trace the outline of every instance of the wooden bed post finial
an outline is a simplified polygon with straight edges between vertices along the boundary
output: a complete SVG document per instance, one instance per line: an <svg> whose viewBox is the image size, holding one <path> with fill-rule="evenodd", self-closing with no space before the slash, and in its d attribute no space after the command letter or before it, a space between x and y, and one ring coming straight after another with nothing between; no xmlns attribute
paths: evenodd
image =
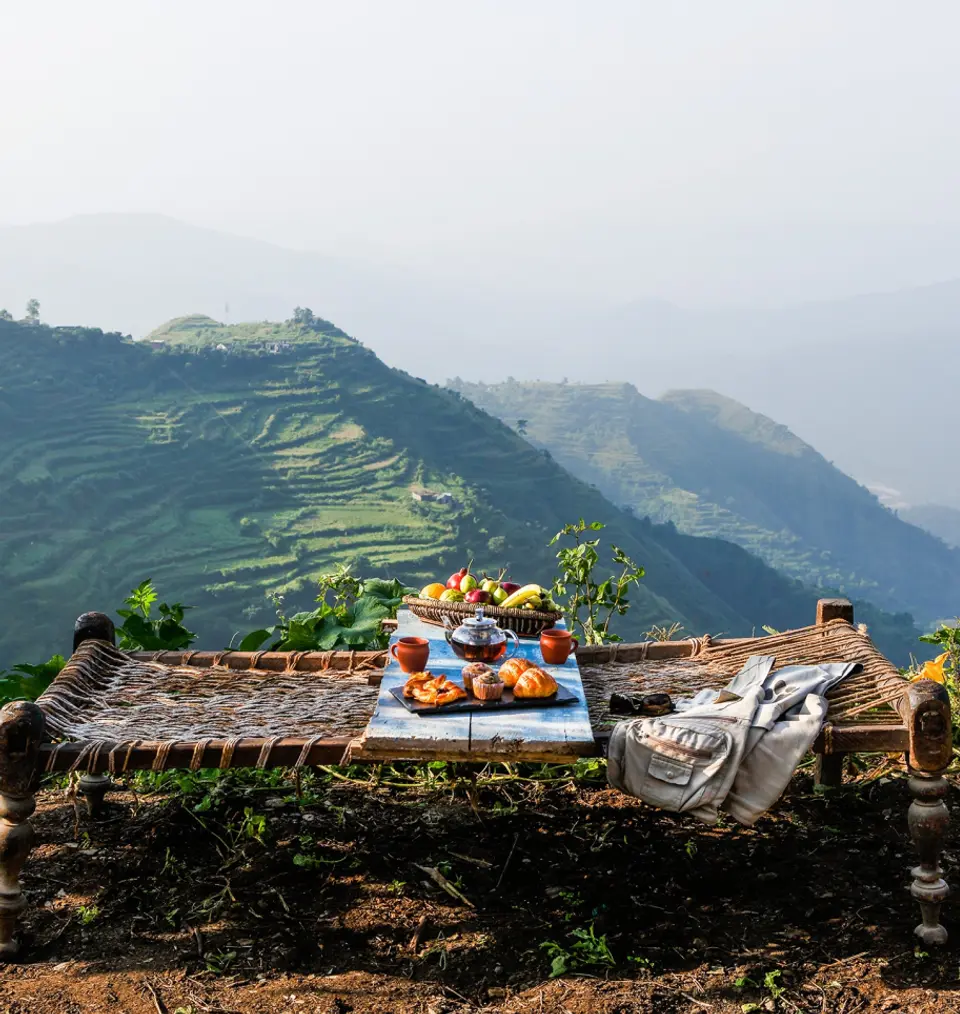
<svg viewBox="0 0 960 1014"><path fill-rule="evenodd" d="M20 871L35 841L35 833L28 819L35 810L34 788L38 770L39 749L44 737L45 722L42 711L33 702L17 701L6 704L0 711L0 961L7 960L18 951L18 942L15 936L17 920L26 903L19 882Z"/></svg>
<svg viewBox="0 0 960 1014"><path fill-rule="evenodd" d="M115 625L108 615L98 612L89 612L81 615L75 623L73 646L74 652L85 640L101 640L116 645ZM90 816L95 818L103 815L105 795L113 786L110 776L87 773L80 778L79 792L85 798Z"/></svg>
<svg viewBox="0 0 960 1014"><path fill-rule="evenodd" d="M80 644L87 640L93 639L106 641L112 644L116 643L114 622L106 614L98 612L90 612L82 614L76 621L74 629L73 650L76 651Z"/></svg>
<svg viewBox="0 0 960 1014"><path fill-rule="evenodd" d="M826 624L833 620L840 619L854 625L854 605L846 598L824 598L817 601L816 625L821 626Z"/></svg>

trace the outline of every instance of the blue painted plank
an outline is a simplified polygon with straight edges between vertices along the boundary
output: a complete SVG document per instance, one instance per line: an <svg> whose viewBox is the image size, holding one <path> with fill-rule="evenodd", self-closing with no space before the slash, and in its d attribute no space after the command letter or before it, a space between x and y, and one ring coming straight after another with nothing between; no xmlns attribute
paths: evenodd
<svg viewBox="0 0 960 1014"><path fill-rule="evenodd" d="M395 660L391 660L385 672L376 710L368 725L356 755L360 757L444 756L452 759L475 760L563 759L595 753L595 746L583 688L575 658L572 654L563 666L548 666L543 662L538 640L521 639L519 654L541 666L578 698L578 702L565 707L502 712L495 714L454 714L424 719L407 711L389 692L406 679ZM392 645L399 637L418 636L429 639L431 652L427 668L457 682L464 662L455 655L446 641L442 628L422 622L405 608L398 612L398 628L391 640Z"/></svg>

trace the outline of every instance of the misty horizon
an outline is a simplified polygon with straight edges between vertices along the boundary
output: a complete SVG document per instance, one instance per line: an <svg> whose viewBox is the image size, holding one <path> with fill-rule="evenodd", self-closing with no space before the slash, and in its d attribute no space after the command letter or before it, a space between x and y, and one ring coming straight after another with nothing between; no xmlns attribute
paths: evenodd
<svg viewBox="0 0 960 1014"><path fill-rule="evenodd" d="M949 130L960 89L952 48L960 11L945 1L908 11L895 2L769 6L757 0L678 7L616 1L591 10L578 3L485 4L466 10L427 0L401 9L385 3L291 3L265 20L256 4L123 3L104 0L82 10L63 1L4 13L8 37L33 38L34 47L8 47L0 73L10 103L0 161L0 226L53 222L78 214L152 213L301 250L545 297L563 294L594 304L659 298L685 306L775 306L918 286L960 276L960 198L954 184L960 153Z"/></svg>
<svg viewBox="0 0 960 1014"><path fill-rule="evenodd" d="M98 3L83 9L57 1L3 13L7 35L35 43L7 49L0 80L9 95L0 163L0 304L16 314L33 297L50 323L83 323L141 336L173 317L201 311L216 319L278 319L304 304L367 344L388 363L438 382L466 372L475 380L574 376L588 382L625 378L651 397L677 387L711 387L784 424L861 481L902 491L906 500L960 504L960 480L937 466L939 441L960 424L946 398L921 399L928 376L956 372L960 310L960 149L949 129L960 93L960 72L952 55L960 8L942 1L909 11L897 2L664 6L615 0L594 10L576 2L478 5L465 10L429 0L410 5L293 2L265 18L255 3Z"/></svg>

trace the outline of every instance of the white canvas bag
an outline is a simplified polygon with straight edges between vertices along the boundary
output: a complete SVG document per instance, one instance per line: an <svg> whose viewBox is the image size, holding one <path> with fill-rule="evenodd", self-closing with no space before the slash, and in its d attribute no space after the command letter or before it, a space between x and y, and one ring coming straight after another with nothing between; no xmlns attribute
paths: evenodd
<svg viewBox="0 0 960 1014"><path fill-rule="evenodd" d="M750 659L737 678L742 695L723 690L713 703L702 704L668 716L630 720L619 723L612 733L608 751L608 783L655 806L675 812L691 812L708 823L716 823L719 809L735 779L747 742L752 719L763 697L763 680L773 665L773 657L757 656Z"/></svg>

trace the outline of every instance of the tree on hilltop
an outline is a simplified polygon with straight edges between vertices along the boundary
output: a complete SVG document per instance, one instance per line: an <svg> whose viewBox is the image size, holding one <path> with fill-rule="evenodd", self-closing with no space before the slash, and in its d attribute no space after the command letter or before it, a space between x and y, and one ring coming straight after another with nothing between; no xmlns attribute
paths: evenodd
<svg viewBox="0 0 960 1014"><path fill-rule="evenodd" d="M311 309L307 308L302 308L298 306L294 309L292 322L303 327L310 327L317 321Z"/></svg>
<svg viewBox="0 0 960 1014"><path fill-rule="evenodd" d="M39 324L39 315L40 305L37 299L33 298L27 301L25 313L24 322L30 324Z"/></svg>
<svg viewBox="0 0 960 1014"><path fill-rule="evenodd" d="M13 316L9 311L5 309L0 309L0 320L9 321L13 321Z"/></svg>

